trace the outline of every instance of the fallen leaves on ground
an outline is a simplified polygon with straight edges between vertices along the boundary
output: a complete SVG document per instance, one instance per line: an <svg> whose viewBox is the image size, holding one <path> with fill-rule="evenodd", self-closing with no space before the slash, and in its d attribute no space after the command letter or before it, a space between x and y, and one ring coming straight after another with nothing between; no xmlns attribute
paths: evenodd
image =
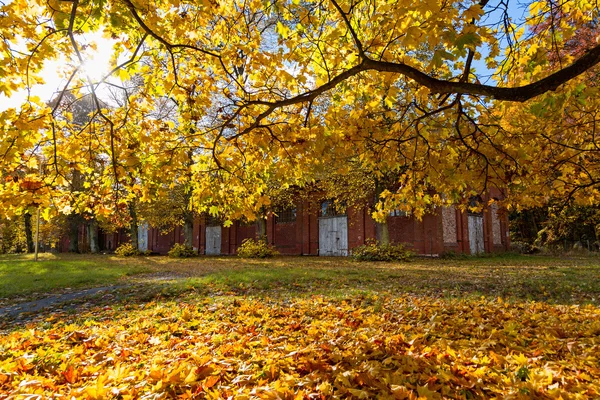
<svg viewBox="0 0 600 400"><path fill-rule="evenodd" d="M600 309L592 305L552 305L534 302L507 302L499 298L459 299L417 295L364 295L344 299L319 296L301 298L201 297L187 296L177 300L91 309L75 317L60 314L8 333L0 339L0 398L23 398L23 394L36 394L42 397L98 399L226 398L245 399L324 399L328 398L385 399L553 398L586 399L600 396Z"/></svg>

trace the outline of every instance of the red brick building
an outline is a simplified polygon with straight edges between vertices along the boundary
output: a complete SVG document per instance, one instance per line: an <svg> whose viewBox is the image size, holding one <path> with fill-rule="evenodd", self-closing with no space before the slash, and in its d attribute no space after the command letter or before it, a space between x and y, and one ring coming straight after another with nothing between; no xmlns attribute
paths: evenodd
<svg viewBox="0 0 600 400"><path fill-rule="evenodd" d="M338 213L331 201L302 200L295 207L270 214L266 221L267 241L283 255L322 255L341 256L348 255L352 249L376 238L376 225L367 208L349 207L345 213ZM459 211L456 207L438 208L420 220L397 212L387 218L391 243L404 243L413 248L418 255L439 255L450 252L469 254L506 251L509 246L507 213L500 211L495 203L479 214ZM215 255L234 255L245 238L257 238L256 224L236 221L229 227L223 227L219 221L213 218L199 218L194 225L194 237L193 246L200 254ZM184 243L183 228L176 226L170 232L165 233L156 228L141 226L139 232L140 249L165 254L176 243ZM112 250L126 239L123 233L101 235L101 249Z"/></svg>

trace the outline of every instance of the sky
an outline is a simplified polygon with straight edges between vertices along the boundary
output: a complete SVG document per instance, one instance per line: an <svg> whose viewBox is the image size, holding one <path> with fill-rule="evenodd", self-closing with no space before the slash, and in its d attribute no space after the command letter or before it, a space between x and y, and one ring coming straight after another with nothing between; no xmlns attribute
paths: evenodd
<svg viewBox="0 0 600 400"><path fill-rule="evenodd" d="M111 69L110 60L111 55L113 52L113 41L103 38L101 33L94 33L82 36L88 44L95 43L97 47L96 52L88 52L86 55L85 70L93 80L101 79ZM64 77L64 65L68 62L64 58L46 63L41 75L46 83L43 85L36 85L32 87L31 96L37 96L44 101L48 101L64 88L66 81ZM25 101L27 96L27 91L23 90L12 94L10 99L0 93L0 111L17 106Z"/></svg>

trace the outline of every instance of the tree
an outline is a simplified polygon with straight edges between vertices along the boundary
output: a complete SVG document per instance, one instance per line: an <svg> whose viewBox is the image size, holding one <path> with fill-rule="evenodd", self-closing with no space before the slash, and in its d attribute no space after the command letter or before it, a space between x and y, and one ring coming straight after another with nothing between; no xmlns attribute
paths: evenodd
<svg viewBox="0 0 600 400"><path fill-rule="evenodd" d="M2 219L0 222L0 254L11 253L19 253L27 250L27 243L24 234L24 230L21 221L17 219L10 220L8 219Z"/></svg>
<svg viewBox="0 0 600 400"><path fill-rule="evenodd" d="M63 123L60 130L57 126L53 127L53 137L56 141L58 129L62 134L62 140L69 142L74 137L81 137L87 146L83 150L75 149L70 149L64 154L55 153L52 160L57 174L64 179L63 213L67 214L66 222L69 241L69 252L79 252L83 250L79 246L79 231L82 226L86 229L89 242L89 251L96 254L99 250L98 241L98 223L94 208L96 197L93 193L93 182L103 167L102 156L97 149L86 141L90 136L84 135L86 127L90 128L88 135L95 135L95 106L93 97L89 95L76 96L70 92L66 92L49 102L57 121ZM82 151L85 155L84 157L71 159L75 151Z"/></svg>
<svg viewBox="0 0 600 400"><path fill-rule="evenodd" d="M566 248L576 242L595 243L598 237L598 204L592 195L589 201L579 205L574 203L571 198L581 186L593 187L597 178L593 168L597 168L597 159L591 154L596 149L594 129L597 111L586 104L585 95L580 95L577 104L567 104L563 110L559 107L561 119L551 117L543 136L550 138L549 132L560 131L549 145L552 151L547 159L548 173L552 179L545 181L555 188L557 184L568 189L567 195L563 196L564 190L550 190L551 197L546 190L546 199L540 202L541 206L515 212L511 216L511 232L513 239L540 246L558 246ZM563 48L552 47L549 51L549 63L556 65L567 62L571 58L585 54L594 43L600 32L597 18L583 25L573 25L563 13L558 13L556 20L572 25L576 32L565 44ZM581 90L597 90L599 81L598 76L598 66L586 71L587 88ZM556 22L549 20L537 27L537 33L553 29ZM538 113L549 114L550 109L557 106L548 103L538 105ZM568 151L561 154L560 147L569 147ZM560 171L569 171L569 174L560 174ZM564 103L564 98L559 101Z"/></svg>
<svg viewBox="0 0 600 400"><path fill-rule="evenodd" d="M543 206L515 212L511 216L511 238L516 241L542 247L558 248L566 250L577 244L585 248L597 250L600 243L600 206L585 206L572 204L566 204L561 200L551 201Z"/></svg>
<svg viewBox="0 0 600 400"><path fill-rule="evenodd" d="M184 226L184 243L186 247L193 248L193 229L194 215L193 211L188 208L189 202L189 196L184 186L179 185L171 188L165 188L156 192L152 195L152 199L147 202L138 203L138 208L141 218L153 226L162 230L168 231L172 230L174 226Z"/></svg>
<svg viewBox="0 0 600 400"><path fill-rule="evenodd" d="M94 211L107 216L126 202L122 195L135 196L146 188L160 183L155 172L142 179L131 169L150 165L161 166L161 176L188 176L193 207L201 213L217 206L228 215L260 212L270 181L303 185L307 172L327 165L365 143L376 145L382 152L365 152L360 161L374 170L398 170L399 163L405 168L382 204L409 204L418 215L430 202L461 202L494 186L525 206L537 205L548 194L596 201L600 198L597 141L593 130L598 102L596 87L587 83L585 73L600 63L600 44L594 44L583 52L556 63L551 51L569 46L578 27L598 20L598 10L592 2L530 2L525 19L512 20L507 2L473 1L434 2L422 0L410 3L362 0L251 1L211 2L123 0L95 1L14 1L0 8L2 83L0 92L6 95L37 82L45 61L63 56L75 65L66 75L64 93L89 94L94 103L93 122L74 135L57 138L57 127L64 127L53 111L32 97L20 111L8 110L2 113L2 167L11 172L35 152L43 152L56 165L56 154L66 153L76 163L87 155L77 149L85 142L97 149L107 167L94 179L101 198L94 202ZM100 30L116 41L112 73L96 83L84 74L85 34ZM107 109L99 99L99 88L117 75L122 81L136 75L143 81L127 106ZM158 99L167 97L177 106L177 123L148 118ZM47 196L61 196L61 170L49 168L44 181L52 190ZM11 193L14 184L4 183L0 195ZM424 201L432 187L442 195ZM22 206L11 200L11 212L22 212ZM494 85L483 83L490 70ZM386 215L384 206L377 215Z"/></svg>

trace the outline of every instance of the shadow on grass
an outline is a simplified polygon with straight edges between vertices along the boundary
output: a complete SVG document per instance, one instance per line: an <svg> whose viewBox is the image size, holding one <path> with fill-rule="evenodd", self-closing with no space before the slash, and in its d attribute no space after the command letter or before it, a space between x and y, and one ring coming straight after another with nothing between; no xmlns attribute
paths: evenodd
<svg viewBox="0 0 600 400"><path fill-rule="evenodd" d="M81 288L110 285L114 284L124 277L152 271L152 269L145 265L116 262L103 255L55 254L41 254L38 262L33 261L33 255L13 255L0 257L0 299L7 298L21 297L25 299L31 299L47 293L68 288Z"/></svg>
<svg viewBox="0 0 600 400"><path fill-rule="evenodd" d="M339 259L325 260L316 258L306 259L300 266L284 261L275 260L255 263L240 269L225 268L176 283L180 287L190 287L196 290L268 297L318 295L346 296L361 293L378 295L407 293L457 297L473 296L500 297L517 300L530 300L564 304L581 303L597 303L600 299L600 267L597 259L574 259L565 260L517 257L517 258L474 259L457 261L435 260L415 260L409 263L357 263Z"/></svg>
<svg viewBox="0 0 600 400"><path fill-rule="evenodd" d="M75 257L41 262L42 269L32 272L29 280L61 280L62 274L69 275L69 285L81 278L85 286L104 286L130 273L151 272L165 275L160 279L138 280L137 276L118 280L119 285L127 285L93 297L73 298L66 304L22 316L16 319L25 322L41 318L59 309L76 315L80 307L109 307L125 304L140 304L190 296L212 298L237 296L282 299L304 298L317 295L343 299L359 296L392 296L408 294L441 298L486 297L517 301L533 301L560 304L600 304L600 264L597 258L570 258L566 259L517 256L462 259L458 260L416 259L407 263L359 263L340 258L298 257L282 257L269 260L244 260L233 257L200 257L176 261L165 257L148 257L127 259L111 256ZM16 321L12 318L3 323L4 330ZM14 284L18 284L19 276L13 276ZM16 270L21 267L16 263L12 268ZM90 280L91 270L95 278Z"/></svg>

